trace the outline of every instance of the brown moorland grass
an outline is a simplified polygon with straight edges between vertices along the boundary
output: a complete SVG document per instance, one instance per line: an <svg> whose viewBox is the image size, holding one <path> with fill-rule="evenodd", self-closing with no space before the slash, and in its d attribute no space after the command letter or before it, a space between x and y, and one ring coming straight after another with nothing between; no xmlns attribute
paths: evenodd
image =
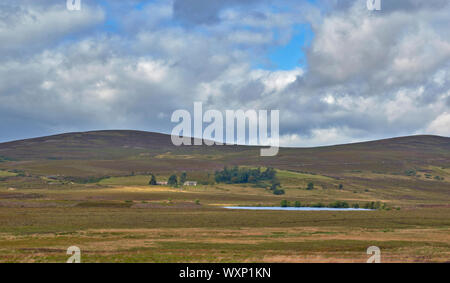
<svg viewBox="0 0 450 283"><path fill-rule="evenodd" d="M275 158L259 157L259 148L238 146L208 147L173 147L167 135L130 131L100 131L84 133L74 133L1 144L0 177L0 262L66 262L66 248L75 244L81 248L83 262L366 262L366 248L374 244L382 249L382 262L448 262L450 257L450 138L427 136L405 137L365 143L315 148L284 148ZM269 190L250 184L212 184L215 171L226 166L275 167L285 195L276 196ZM345 212L325 211L321 212L255 211L226 210L225 205L278 206L282 200L310 205L320 202L326 204L339 201L362 205L379 201L386 204L386 210ZM173 188L162 186L148 186L150 172L156 174L158 180L167 180L168 176L186 170L189 179L199 181L196 187ZM305 190L309 181L314 183L314 190Z"/></svg>
<svg viewBox="0 0 450 283"><path fill-rule="evenodd" d="M153 194L160 195L164 188L149 192L142 188L125 187L97 189L94 195L92 189L74 190L40 190L44 199L61 206L47 207L0 207L0 262L62 262L66 259L65 250L68 246L77 245L81 248L84 262L307 262L362 262L366 259L365 250L369 245L377 245L382 249L383 259L387 262L440 262L448 260L449 250L450 208L445 206L426 208L411 207L399 210L355 212L301 212L228 210L207 204L209 194L184 192L184 201L169 198L181 193L167 188L164 202L159 201L141 202L142 195L151 199ZM31 203L42 202L41 198L20 199ZM201 205L194 205L193 197L200 198ZM237 199L243 196L232 190L233 197ZM137 204L159 204L137 208ZM106 199L93 199L95 194ZM182 206L186 201L192 204L188 207ZM69 196L77 196L69 201L65 199ZM72 206L64 207L69 202Z"/></svg>

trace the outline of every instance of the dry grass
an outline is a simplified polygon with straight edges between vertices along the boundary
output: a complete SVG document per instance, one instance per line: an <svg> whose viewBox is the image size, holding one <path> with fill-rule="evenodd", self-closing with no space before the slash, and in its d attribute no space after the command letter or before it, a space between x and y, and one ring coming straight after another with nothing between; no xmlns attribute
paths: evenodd
<svg viewBox="0 0 450 283"><path fill-rule="evenodd" d="M13 253L14 261L23 262L47 261L56 262L64 259L65 249L70 245L77 245L81 248L84 262L121 261L138 255L139 261L158 262L174 261L207 262L358 262L365 262L368 257L364 250L373 242L382 249L382 262L446 262L450 256L449 229L408 229L397 231L369 231L362 229L349 230L333 227L303 227L286 229L272 228L255 229L250 228L230 229L188 228L150 229L90 229L65 235L59 235L51 233L20 236L4 233L0 235L0 261L9 261ZM344 247L354 246L348 250Z"/></svg>

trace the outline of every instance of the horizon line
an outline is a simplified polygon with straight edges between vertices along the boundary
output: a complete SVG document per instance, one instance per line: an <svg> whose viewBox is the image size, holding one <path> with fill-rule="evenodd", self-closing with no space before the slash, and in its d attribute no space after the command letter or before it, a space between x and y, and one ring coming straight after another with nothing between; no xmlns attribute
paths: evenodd
<svg viewBox="0 0 450 283"><path fill-rule="evenodd" d="M135 132L155 134L164 135L169 137L173 135L167 133L161 132L140 130L126 129L105 129L101 130L89 130L85 131L63 132L55 134L46 135L27 138L11 140L2 142L0 142L0 145L18 142L51 137L59 136L63 135L76 134L106 132ZM313 148L318 148L338 146L349 145L353 145L363 143L367 143L381 141L396 139L416 137L427 137L450 138L450 137L432 134L412 134L414 135L396 136L376 139L372 139L360 141L345 143L340 143L328 145L310 146L279 146L280 149L295 149L306 148L304 149ZM259 147L270 147L267 145L236 144L238 143L230 145L224 143L222 146L236 146ZM190 136L182 136L194 139L198 139L207 140L205 139ZM205 144L200 145L190 145L193 146L205 146ZM221 146L219 145L214 145L215 146Z"/></svg>

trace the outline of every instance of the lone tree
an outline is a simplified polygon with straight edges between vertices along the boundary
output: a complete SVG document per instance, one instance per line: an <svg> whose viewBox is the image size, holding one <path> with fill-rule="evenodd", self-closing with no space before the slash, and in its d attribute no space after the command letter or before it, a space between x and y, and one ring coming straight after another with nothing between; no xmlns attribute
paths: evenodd
<svg viewBox="0 0 450 283"><path fill-rule="evenodd" d="M170 176L168 180L168 185L173 186L177 186L178 182L177 180L177 176L174 174Z"/></svg>
<svg viewBox="0 0 450 283"><path fill-rule="evenodd" d="M182 185L186 182L187 176L186 172L182 172L181 177L180 175L180 179L179 181L180 185Z"/></svg>
<svg viewBox="0 0 450 283"><path fill-rule="evenodd" d="M155 176L153 175L155 174L151 174L151 178L149 182L149 185L157 185L157 181Z"/></svg>
<svg viewBox="0 0 450 283"><path fill-rule="evenodd" d="M338 188L340 189L338 190L342 190L343 188L343 184L339 184Z"/></svg>
<svg viewBox="0 0 450 283"><path fill-rule="evenodd" d="M314 185L311 181L309 184L308 182L307 189L308 190L313 190L314 189Z"/></svg>

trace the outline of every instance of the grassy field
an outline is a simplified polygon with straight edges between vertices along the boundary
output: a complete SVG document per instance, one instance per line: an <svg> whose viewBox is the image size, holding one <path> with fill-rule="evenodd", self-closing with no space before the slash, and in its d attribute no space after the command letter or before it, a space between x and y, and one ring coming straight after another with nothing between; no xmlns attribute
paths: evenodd
<svg viewBox="0 0 450 283"><path fill-rule="evenodd" d="M275 196L258 188L230 185L189 187L184 189L152 186L121 186L97 187L87 185L79 188L22 189L14 191L0 190L0 262L64 262L67 258L65 251L70 246L75 245L81 248L83 262L337 262L363 262L368 258L364 251L372 244L381 248L383 262L446 262L450 256L450 207L444 204L433 206L410 206L410 202L398 203L403 208L390 210L347 212L302 212L225 210L222 205L278 205L281 199L299 200L303 203L315 201L318 196L289 193L292 189L284 196ZM130 177L130 183L138 178ZM123 179L111 179L123 183Z"/></svg>
<svg viewBox="0 0 450 283"><path fill-rule="evenodd" d="M3 177L8 177L15 176L18 174L16 173L10 172L8 171L0 170L0 178Z"/></svg>
<svg viewBox="0 0 450 283"><path fill-rule="evenodd" d="M368 257L365 250L370 246L380 246L382 262L448 262L450 258L450 143L448 138L423 136L341 146L306 149L281 149L278 157L260 158L256 147L173 147L167 141L167 136L157 134L125 131L106 131L89 133L78 133L0 144L0 262L66 262L66 248L74 245L80 247L82 262L365 262ZM275 195L268 189L252 184L234 184L214 183L214 171L235 165L250 167L274 167L285 195ZM360 207L372 202L380 202L385 209L370 211L258 211L226 210L223 206L279 206L282 200L307 206L343 201ZM199 181L199 185L187 187L149 186L150 173L155 174L158 181L166 181L170 175L186 171L189 180ZM309 183L315 184L312 190L307 189Z"/></svg>

